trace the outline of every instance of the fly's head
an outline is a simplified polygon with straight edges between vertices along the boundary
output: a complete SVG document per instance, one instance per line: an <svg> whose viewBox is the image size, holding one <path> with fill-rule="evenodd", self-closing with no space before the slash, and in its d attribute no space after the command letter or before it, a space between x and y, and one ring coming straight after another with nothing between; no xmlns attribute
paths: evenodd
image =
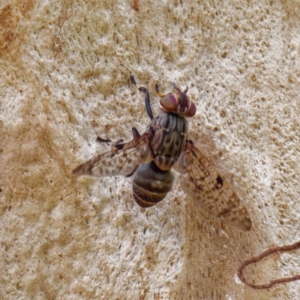
<svg viewBox="0 0 300 300"><path fill-rule="evenodd" d="M177 114L184 117L192 117L195 115L196 111L196 106L189 98L187 94L188 90L187 86L183 92L182 92L178 86L174 83L173 82L173 86L175 90L175 94L173 93L169 93L165 95L161 95L160 104L162 108L165 112L170 113ZM159 95L160 93L158 89L158 85L156 85L156 90Z"/></svg>

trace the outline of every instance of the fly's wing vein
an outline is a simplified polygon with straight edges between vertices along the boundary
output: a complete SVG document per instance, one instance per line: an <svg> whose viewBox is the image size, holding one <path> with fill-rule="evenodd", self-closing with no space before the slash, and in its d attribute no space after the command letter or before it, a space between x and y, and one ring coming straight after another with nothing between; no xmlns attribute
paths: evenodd
<svg viewBox="0 0 300 300"><path fill-rule="evenodd" d="M222 219L230 225L245 230L251 230L251 221L247 210L241 201L219 174L211 162L195 147L191 144L188 145L178 161L178 171L183 174L180 176L181 184L185 192L191 196L204 210L213 215Z"/></svg>
<svg viewBox="0 0 300 300"><path fill-rule="evenodd" d="M127 176L131 176L135 171L139 165L147 159L148 153L148 143L147 139L139 138L137 141L133 140L120 146L120 144L113 147L111 151L101 154L77 167L72 173L76 175L86 175L98 177L113 176L120 175Z"/></svg>

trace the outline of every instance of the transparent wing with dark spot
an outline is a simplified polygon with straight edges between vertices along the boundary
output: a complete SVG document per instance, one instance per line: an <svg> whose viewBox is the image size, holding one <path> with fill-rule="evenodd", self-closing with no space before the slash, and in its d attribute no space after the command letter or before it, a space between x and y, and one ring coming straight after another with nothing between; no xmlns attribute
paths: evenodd
<svg viewBox="0 0 300 300"><path fill-rule="evenodd" d="M148 139L143 136L126 143L122 144L118 144L113 147L111 151L101 154L94 158L86 162L74 169L72 173L76 175L87 175L99 177L122 175L125 176L130 176L136 171L137 167L147 159L149 153L148 144Z"/></svg>
<svg viewBox="0 0 300 300"><path fill-rule="evenodd" d="M182 154L178 161L178 171L183 174L180 176L181 184L185 192L191 196L202 208L211 214L224 220L230 225L246 231L251 229L251 221L247 210L241 201L219 174L209 159L204 156L200 151L191 144L190 143Z"/></svg>

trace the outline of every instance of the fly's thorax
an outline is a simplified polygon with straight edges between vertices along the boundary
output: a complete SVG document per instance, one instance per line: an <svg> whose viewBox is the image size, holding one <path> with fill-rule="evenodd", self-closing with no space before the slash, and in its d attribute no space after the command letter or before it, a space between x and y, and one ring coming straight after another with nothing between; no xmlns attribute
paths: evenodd
<svg viewBox="0 0 300 300"><path fill-rule="evenodd" d="M152 121L151 127L154 132L154 135L151 141L151 147L153 151L153 158L157 166L162 170L169 170L177 160L184 148L186 140L186 136L188 131L188 123L185 118L175 114L168 113L162 112L157 118Z"/></svg>
<svg viewBox="0 0 300 300"><path fill-rule="evenodd" d="M174 177L170 170L166 171L163 171L157 167L153 161L150 163L145 163L139 166L136 172L135 177L133 183L133 195L135 200L140 206L145 207L150 207L156 204L162 200L170 190L174 181Z"/></svg>

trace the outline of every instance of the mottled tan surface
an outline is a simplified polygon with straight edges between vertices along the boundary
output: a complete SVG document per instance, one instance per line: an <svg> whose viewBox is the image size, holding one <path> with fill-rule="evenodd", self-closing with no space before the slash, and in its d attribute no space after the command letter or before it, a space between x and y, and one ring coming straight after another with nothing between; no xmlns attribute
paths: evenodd
<svg viewBox="0 0 300 300"><path fill-rule="evenodd" d="M300 1L226 1L226 5L218 1L138 1L139 11L133 10L133 1L2 1L0 5L0 194L0 299L7 299L237 299L300 299L300 282L275 287L267 291L254 291L240 283L236 276L236 270L243 260L272 246L293 243L300 238L299 132L300 22ZM176 183L166 199L155 207L147 210L140 209L132 199L131 180L119 177L96 180L88 177L77 178L71 175L72 169L94 155L108 150L109 146L95 142L97 135L114 140L121 138L130 139L133 125L142 132L148 121L143 104L143 96L127 83L132 72L140 84L148 86L153 99L156 103L154 83L159 81L162 92L170 92L172 80L190 87L190 94L199 111L190 124L191 134L196 146L211 158L249 210L253 225L252 234L220 227L221 223L201 211ZM287 276L300 270L299 251L291 255L278 256L248 271L246 275L262 283L277 276Z"/></svg>

